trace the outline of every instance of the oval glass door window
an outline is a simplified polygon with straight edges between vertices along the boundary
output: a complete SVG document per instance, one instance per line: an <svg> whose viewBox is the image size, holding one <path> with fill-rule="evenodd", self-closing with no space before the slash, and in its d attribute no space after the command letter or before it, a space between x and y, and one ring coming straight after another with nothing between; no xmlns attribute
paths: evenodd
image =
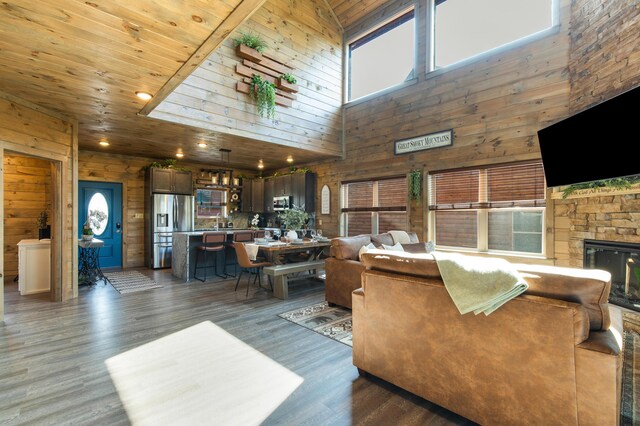
<svg viewBox="0 0 640 426"><path fill-rule="evenodd" d="M88 205L88 219L91 229L93 230L94 236L100 236L105 231L108 221L109 214L107 201L103 194L99 193L95 193L91 198Z"/></svg>

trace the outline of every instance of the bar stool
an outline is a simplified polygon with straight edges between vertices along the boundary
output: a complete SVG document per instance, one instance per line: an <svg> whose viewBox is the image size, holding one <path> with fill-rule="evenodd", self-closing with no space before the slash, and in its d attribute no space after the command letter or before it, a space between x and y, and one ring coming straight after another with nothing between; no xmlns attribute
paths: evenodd
<svg viewBox="0 0 640 426"><path fill-rule="evenodd" d="M241 269L234 291L237 291L238 286L243 273L244 271L249 272L249 276L247 279L247 284L246 295L247 297L251 278L251 274L255 273L254 285L257 279L260 287L261 287L261 280L262 268L266 266L272 266L272 263L268 262L254 262L250 260L247 250L243 243L233 243L238 261L238 263L241 267ZM268 275L268 281L272 292L273 290L273 286L270 278Z"/></svg>
<svg viewBox="0 0 640 426"><path fill-rule="evenodd" d="M265 231L263 230L256 230L254 231L253 232L253 238L264 238L265 236Z"/></svg>
<svg viewBox="0 0 640 426"><path fill-rule="evenodd" d="M240 242L253 242L253 230L246 230L244 231L234 231L232 235L232 241L231 245L233 249L233 243ZM237 260L234 262L228 263L227 264L225 260L225 270L226 272L226 267L231 265L234 266L234 274L231 276L236 277L237 275L237 268L238 264ZM226 274L229 276L230 274ZM236 257L237 259L237 254Z"/></svg>
<svg viewBox="0 0 640 426"><path fill-rule="evenodd" d="M226 255L225 250L226 232L203 232L202 239L203 245L197 247L196 258L194 272L194 278L203 282L206 281L206 269L213 266L215 271L215 275L223 278L227 278L226 269ZM223 275L218 274L217 267L217 254L222 251L224 258L223 263L225 270L225 274ZM204 266L198 266L199 255L202 251L204 254ZM214 260L213 265L207 265L207 259L210 252L214 254L213 258ZM197 269L205 269L203 278L197 278Z"/></svg>

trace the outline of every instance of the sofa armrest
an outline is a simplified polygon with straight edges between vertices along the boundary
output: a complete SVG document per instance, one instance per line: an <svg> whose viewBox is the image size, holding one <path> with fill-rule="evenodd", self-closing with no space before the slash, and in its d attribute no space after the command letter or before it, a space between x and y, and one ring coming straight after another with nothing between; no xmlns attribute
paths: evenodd
<svg viewBox="0 0 640 426"><path fill-rule="evenodd" d="M352 292L352 311L353 315L352 330L352 335L354 340L358 342L353 341L353 365L363 365L364 357L364 348L365 346L364 341L367 333L365 329L366 325L365 321L359 320L364 316L365 302L365 295L363 289L360 288Z"/></svg>
<svg viewBox="0 0 640 426"><path fill-rule="evenodd" d="M326 275L325 284L325 293L327 302L339 305L351 309L352 307L352 292L361 286L361 274L365 269L364 265L360 262L352 260L343 260L335 258L329 258L325 260L325 271Z"/></svg>

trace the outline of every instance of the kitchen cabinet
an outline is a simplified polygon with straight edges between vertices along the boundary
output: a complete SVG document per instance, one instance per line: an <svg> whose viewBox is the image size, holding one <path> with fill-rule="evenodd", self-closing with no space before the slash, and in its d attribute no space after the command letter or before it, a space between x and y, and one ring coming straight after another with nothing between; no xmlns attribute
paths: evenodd
<svg viewBox="0 0 640 426"><path fill-rule="evenodd" d="M274 181L274 196L292 195L291 175L284 175L282 176L273 177Z"/></svg>
<svg viewBox="0 0 640 426"><path fill-rule="evenodd" d="M274 213L273 207L274 187L274 179L264 179L264 213Z"/></svg>
<svg viewBox="0 0 640 426"><path fill-rule="evenodd" d="M241 212L248 213L252 212L252 184L253 180L246 178L243 181L243 186L241 194Z"/></svg>
<svg viewBox="0 0 640 426"><path fill-rule="evenodd" d="M264 213L264 179L254 179L251 186L252 188L251 200L252 208L251 212L258 213Z"/></svg>
<svg viewBox="0 0 640 426"><path fill-rule="evenodd" d="M192 195L193 191L192 186L192 174L188 171L182 171L170 169L154 168L150 168L150 187L151 193L179 194Z"/></svg>
<svg viewBox="0 0 640 426"><path fill-rule="evenodd" d="M315 212L315 197L316 181L315 174L309 172L305 173L296 173L291 175L291 181L293 204L298 207L304 207L305 212Z"/></svg>

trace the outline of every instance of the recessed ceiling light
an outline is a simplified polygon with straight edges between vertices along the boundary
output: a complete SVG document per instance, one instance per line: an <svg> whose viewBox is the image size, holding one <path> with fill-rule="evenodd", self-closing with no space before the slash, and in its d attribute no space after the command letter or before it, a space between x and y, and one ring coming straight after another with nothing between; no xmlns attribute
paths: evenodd
<svg viewBox="0 0 640 426"><path fill-rule="evenodd" d="M184 157L184 154L182 152L178 152L177 154L176 152L176 157L180 158Z"/></svg>
<svg viewBox="0 0 640 426"><path fill-rule="evenodd" d="M150 100L152 97L152 95L146 92L140 91L136 91L135 93L138 98L144 100Z"/></svg>
<svg viewBox="0 0 640 426"><path fill-rule="evenodd" d="M110 143L106 140L100 140L99 143L99 145L104 146L105 146L105 147L110 145Z"/></svg>
<svg viewBox="0 0 640 426"><path fill-rule="evenodd" d="M204 142L200 142L197 144L200 148L204 148L207 147L207 144Z"/></svg>
<svg viewBox="0 0 640 426"><path fill-rule="evenodd" d="M294 160L292 156L290 155L289 155L286 160L289 163L293 163Z"/></svg>

